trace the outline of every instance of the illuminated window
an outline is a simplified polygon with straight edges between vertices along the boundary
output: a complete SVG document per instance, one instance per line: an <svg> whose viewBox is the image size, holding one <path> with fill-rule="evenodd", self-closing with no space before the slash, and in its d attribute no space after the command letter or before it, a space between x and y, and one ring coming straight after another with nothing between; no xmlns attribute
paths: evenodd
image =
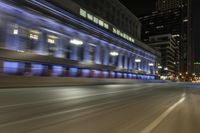
<svg viewBox="0 0 200 133"><path fill-rule="evenodd" d="M30 36L30 39L38 40L39 36L38 38L38 35L34 34L30 34L29 38Z"/></svg>
<svg viewBox="0 0 200 133"><path fill-rule="evenodd" d="M30 39L37 40L39 39L39 32L34 30L31 30L29 36Z"/></svg>
<svg viewBox="0 0 200 133"><path fill-rule="evenodd" d="M13 32L14 35L18 35L18 31L19 33L18 29L14 29Z"/></svg>
<svg viewBox="0 0 200 133"><path fill-rule="evenodd" d="M94 21L93 19L94 23L98 24L99 23L99 19L95 17L94 16Z"/></svg>
<svg viewBox="0 0 200 133"><path fill-rule="evenodd" d="M47 42L48 40L48 43L53 44L55 44L55 40L51 38L48 38Z"/></svg>
<svg viewBox="0 0 200 133"><path fill-rule="evenodd" d="M104 23L104 28L108 29L109 28L108 24Z"/></svg>
<svg viewBox="0 0 200 133"><path fill-rule="evenodd" d="M48 37L47 42L51 44L55 44L57 39L57 37L52 35L48 35Z"/></svg>
<svg viewBox="0 0 200 133"><path fill-rule="evenodd" d="M92 21L93 21L93 15L89 14L87 14L87 18Z"/></svg>
<svg viewBox="0 0 200 133"><path fill-rule="evenodd" d="M113 28L113 33L117 34L115 33L117 32L115 28Z"/></svg>
<svg viewBox="0 0 200 133"><path fill-rule="evenodd" d="M84 17L86 17L86 11L82 9L80 9L80 15Z"/></svg>
<svg viewBox="0 0 200 133"><path fill-rule="evenodd" d="M16 24L9 24L8 26L8 30L9 34L18 35L19 33L19 26Z"/></svg>
<svg viewBox="0 0 200 133"><path fill-rule="evenodd" d="M104 22L101 20L99 20L99 25L102 26L104 25Z"/></svg>
<svg viewBox="0 0 200 133"><path fill-rule="evenodd" d="M120 35L120 31L118 30L117 29L117 34Z"/></svg>
<svg viewBox="0 0 200 133"><path fill-rule="evenodd" d="M126 38L126 34L123 34L123 38Z"/></svg>

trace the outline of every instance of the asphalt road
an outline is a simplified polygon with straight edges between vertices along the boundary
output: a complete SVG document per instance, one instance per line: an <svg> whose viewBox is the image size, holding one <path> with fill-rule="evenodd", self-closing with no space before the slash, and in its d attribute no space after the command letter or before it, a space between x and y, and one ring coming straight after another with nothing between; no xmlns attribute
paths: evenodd
<svg viewBox="0 0 200 133"><path fill-rule="evenodd" d="M108 85L67 87L30 88L0 89L0 133L200 133L200 85L196 85L187 83L145 83L147 84L119 85Z"/></svg>

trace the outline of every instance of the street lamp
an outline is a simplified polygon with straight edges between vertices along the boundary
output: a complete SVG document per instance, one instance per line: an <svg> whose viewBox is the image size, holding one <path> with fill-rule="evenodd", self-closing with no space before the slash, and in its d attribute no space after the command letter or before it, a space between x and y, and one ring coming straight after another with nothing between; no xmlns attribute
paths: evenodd
<svg viewBox="0 0 200 133"><path fill-rule="evenodd" d="M112 56L118 56L119 54L119 53L115 51L111 51L110 54Z"/></svg>
<svg viewBox="0 0 200 133"><path fill-rule="evenodd" d="M136 69L140 71L142 70L140 69L139 68L139 64L141 61L141 59L135 59L136 66L137 68Z"/></svg>
<svg viewBox="0 0 200 133"><path fill-rule="evenodd" d="M164 70L168 71L168 67L165 67Z"/></svg>
<svg viewBox="0 0 200 133"><path fill-rule="evenodd" d="M149 63L149 66L154 66L154 64L153 63Z"/></svg>
<svg viewBox="0 0 200 133"><path fill-rule="evenodd" d="M71 39L70 42L71 44L78 45L83 45L83 41L76 39Z"/></svg>
<svg viewBox="0 0 200 133"><path fill-rule="evenodd" d="M119 53L115 51L112 51L109 53L111 57L110 56L110 61L108 61L112 64L110 65L114 65L117 66L118 58L116 57L120 54Z"/></svg>
<svg viewBox="0 0 200 133"><path fill-rule="evenodd" d="M160 76L161 74L161 70L163 67L159 65L158 68L158 72Z"/></svg>
<svg viewBox="0 0 200 133"><path fill-rule="evenodd" d="M151 74L153 74L153 69L151 68L155 65L153 63L149 63L150 71Z"/></svg>
<svg viewBox="0 0 200 133"><path fill-rule="evenodd" d="M140 63L141 61L141 59L135 59L136 64L137 63Z"/></svg>

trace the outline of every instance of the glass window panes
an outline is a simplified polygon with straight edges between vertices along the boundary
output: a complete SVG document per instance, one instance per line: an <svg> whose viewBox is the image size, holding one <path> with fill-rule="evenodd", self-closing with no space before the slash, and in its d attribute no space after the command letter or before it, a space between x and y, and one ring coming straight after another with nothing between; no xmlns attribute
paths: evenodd
<svg viewBox="0 0 200 133"><path fill-rule="evenodd" d="M93 21L93 15L89 14L87 14L87 17L88 19Z"/></svg>
<svg viewBox="0 0 200 133"><path fill-rule="evenodd" d="M82 9L80 9L80 15L84 17L86 17L86 11Z"/></svg>
<svg viewBox="0 0 200 133"><path fill-rule="evenodd" d="M98 24L99 20L98 18L94 17L94 21L97 25Z"/></svg>
<svg viewBox="0 0 200 133"><path fill-rule="evenodd" d="M114 28L113 28L113 33L117 34L116 33L116 29Z"/></svg>
<svg viewBox="0 0 200 133"><path fill-rule="evenodd" d="M16 24L9 24L8 26L8 30L9 34L18 35L19 33L19 26Z"/></svg>
<svg viewBox="0 0 200 133"><path fill-rule="evenodd" d="M51 44L55 44L57 39L57 37L52 35L48 35L47 42Z"/></svg>
<svg viewBox="0 0 200 133"><path fill-rule="evenodd" d="M30 32L29 37L30 39L37 40L39 39L39 34L41 33L37 32L39 31L33 30L28 31Z"/></svg>
<svg viewBox="0 0 200 133"><path fill-rule="evenodd" d="M99 20L99 25L102 26L104 25L104 22L101 20Z"/></svg>
<svg viewBox="0 0 200 133"><path fill-rule="evenodd" d="M16 35L18 35L19 31L17 28L14 28L13 30L13 34Z"/></svg>
<svg viewBox="0 0 200 133"><path fill-rule="evenodd" d="M108 24L104 23L104 28L108 29L109 28Z"/></svg>

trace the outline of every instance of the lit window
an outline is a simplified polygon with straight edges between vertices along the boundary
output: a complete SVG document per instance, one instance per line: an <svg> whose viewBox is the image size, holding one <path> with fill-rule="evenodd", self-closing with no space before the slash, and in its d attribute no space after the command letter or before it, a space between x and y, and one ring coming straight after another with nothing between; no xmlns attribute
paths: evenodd
<svg viewBox="0 0 200 133"><path fill-rule="evenodd" d="M30 34L29 38L30 36L30 39L38 40L39 36L38 38L38 35L34 34Z"/></svg>
<svg viewBox="0 0 200 133"><path fill-rule="evenodd" d="M156 26L156 29L160 29L165 27L162 25L160 26Z"/></svg>
<svg viewBox="0 0 200 133"><path fill-rule="evenodd" d="M127 39L128 41L129 37L127 34Z"/></svg>
<svg viewBox="0 0 200 133"><path fill-rule="evenodd" d="M102 26L104 25L104 22L101 20L99 20L99 25Z"/></svg>
<svg viewBox="0 0 200 133"><path fill-rule="evenodd" d="M123 33L120 33L120 36L123 37Z"/></svg>
<svg viewBox="0 0 200 133"><path fill-rule="evenodd" d="M104 23L104 28L108 29L109 27L107 23Z"/></svg>
<svg viewBox="0 0 200 133"><path fill-rule="evenodd" d="M93 22L94 20L94 23L98 24L99 23L99 19L95 17L94 16Z"/></svg>
<svg viewBox="0 0 200 133"><path fill-rule="evenodd" d="M127 39L127 35L125 33L125 39Z"/></svg>
<svg viewBox="0 0 200 133"><path fill-rule="evenodd" d="M87 17L88 19L93 21L93 15L89 14L87 14Z"/></svg>
<svg viewBox="0 0 200 133"><path fill-rule="evenodd" d="M18 31L19 33L18 29L14 29L13 32L14 35L18 35Z"/></svg>
<svg viewBox="0 0 200 133"><path fill-rule="evenodd" d="M57 37L52 35L49 35L47 41L47 42L51 44L55 44Z"/></svg>
<svg viewBox="0 0 200 133"><path fill-rule="evenodd" d="M70 42L71 44L78 45L83 45L83 41L78 39L71 39Z"/></svg>
<svg viewBox="0 0 200 133"><path fill-rule="evenodd" d="M115 33L117 32L115 28L113 28L113 33L117 34Z"/></svg>
<svg viewBox="0 0 200 133"><path fill-rule="evenodd" d="M117 34L120 35L120 31L118 30L117 29Z"/></svg>
<svg viewBox="0 0 200 133"><path fill-rule="evenodd" d="M124 32L123 37L124 38L126 38L126 34Z"/></svg>
<svg viewBox="0 0 200 133"><path fill-rule="evenodd" d="M55 44L55 40L50 38L48 38L48 43L53 44Z"/></svg>
<svg viewBox="0 0 200 133"><path fill-rule="evenodd" d="M30 33L29 38L30 36L30 39L38 40L39 38L39 32L34 30L31 30Z"/></svg>
<svg viewBox="0 0 200 133"><path fill-rule="evenodd" d="M80 9L80 15L84 17L86 17L86 11L82 9Z"/></svg>

